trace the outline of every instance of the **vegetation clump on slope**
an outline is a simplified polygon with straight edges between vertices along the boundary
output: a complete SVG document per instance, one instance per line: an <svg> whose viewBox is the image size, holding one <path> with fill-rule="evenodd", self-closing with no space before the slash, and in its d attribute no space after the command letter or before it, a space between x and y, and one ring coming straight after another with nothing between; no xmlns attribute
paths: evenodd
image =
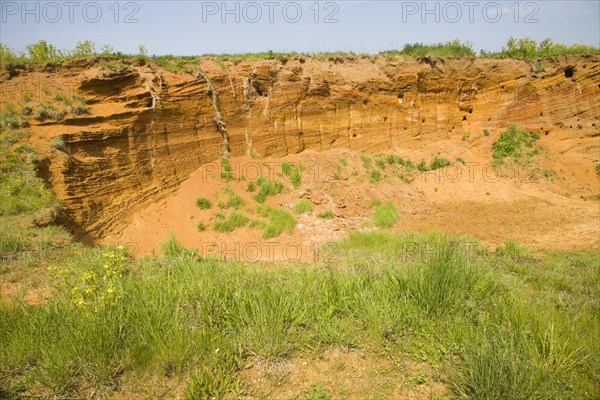
<svg viewBox="0 0 600 400"><path fill-rule="evenodd" d="M502 164L507 157L518 163L525 163L540 151L533 146L539 139L539 135L520 129L513 125L500 133L500 137L493 142L492 147L492 155L496 164Z"/></svg>
<svg viewBox="0 0 600 400"><path fill-rule="evenodd" d="M237 210L233 211L226 217L219 214L215 216L215 220L213 224L213 229L218 232L225 233L231 232L238 228L245 226L250 220L242 213Z"/></svg>

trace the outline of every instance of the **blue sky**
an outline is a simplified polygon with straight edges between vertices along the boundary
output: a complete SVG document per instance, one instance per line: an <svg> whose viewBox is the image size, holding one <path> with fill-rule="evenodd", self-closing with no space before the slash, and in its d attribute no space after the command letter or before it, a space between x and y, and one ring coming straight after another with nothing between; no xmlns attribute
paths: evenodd
<svg viewBox="0 0 600 400"><path fill-rule="evenodd" d="M406 43L418 42L433 43L456 39L472 41L476 50L499 50L509 36L529 36L537 40L549 37L556 42L569 44L580 43L600 46L600 1L405 1L226 1L41 1L14 1L0 0L0 42L21 51L28 44L44 39L60 48L72 48L77 41L89 39L99 46L106 43L123 52L136 54L139 44L144 44L150 54L195 55L209 53L236 53L266 51L336 51L372 52L401 47Z"/></svg>

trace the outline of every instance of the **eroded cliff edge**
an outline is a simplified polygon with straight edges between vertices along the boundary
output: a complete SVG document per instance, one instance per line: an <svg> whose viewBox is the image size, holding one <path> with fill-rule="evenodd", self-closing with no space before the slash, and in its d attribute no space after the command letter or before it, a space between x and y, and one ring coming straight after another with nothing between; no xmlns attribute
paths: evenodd
<svg viewBox="0 0 600 400"><path fill-rule="evenodd" d="M64 205L63 221L80 236L91 240L103 238L122 229L136 212L169 195L178 185L203 164L220 159L225 147L232 156L255 154L260 157L277 157L309 150L324 151L334 148L347 148L359 151L397 150L418 150L436 154L446 150L439 145L443 140L486 129L494 134L512 123L555 141L570 141L570 152L591 162L597 160L600 120L600 63L597 56L568 56L532 61L481 59L424 58L416 60L389 60L381 56L350 56L328 59L296 58L217 63L210 57L198 58L197 68L174 73L159 68L144 60L130 59L118 60L101 58L40 65L10 66L0 71L1 102L19 104L26 92L33 94L33 102L39 102L57 92L86 97L90 115L69 116L61 120L32 121L30 142L41 152L40 170ZM58 140L65 144L60 152L52 144ZM218 122L219 118L226 128L226 137Z"/></svg>

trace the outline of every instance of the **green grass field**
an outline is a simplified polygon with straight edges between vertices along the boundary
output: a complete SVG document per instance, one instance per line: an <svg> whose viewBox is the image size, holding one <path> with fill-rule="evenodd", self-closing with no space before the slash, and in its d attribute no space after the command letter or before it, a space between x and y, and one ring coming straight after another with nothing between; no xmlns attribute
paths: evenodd
<svg viewBox="0 0 600 400"><path fill-rule="evenodd" d="M284 265L269 271L261 263L225 262L202 258L172 243L161 257L130 260L121 248L82 249L78 255L59 261L53 270L53 299L46 304L32 305L17 297L0 304L0 370L5 397L24 390L48 396L75 393L91 388L107 391L122 374L142 371L162 376L167 372L189 376L188 399L196 398L192 393L241 393L247 390L237 377L246 358L285 359L299 353L318 354L327 348L374 346L384 354L408 354L410 358L426 361L441 371L441 379L458 398L520 399L597 398L599 393L600 353L596 335L599 329L600 271L598 253L549 251L533 255L513 241L496 251L489 251L476 242L437 233L397 235L379 232L351 233L324 259L312 266ZM207 375L219 373L219 379Z"/></svg>

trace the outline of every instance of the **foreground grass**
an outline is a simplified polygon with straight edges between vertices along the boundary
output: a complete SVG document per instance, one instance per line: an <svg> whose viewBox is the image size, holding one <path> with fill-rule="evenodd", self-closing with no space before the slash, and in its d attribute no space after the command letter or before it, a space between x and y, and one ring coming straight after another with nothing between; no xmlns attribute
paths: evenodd
<svg viewBox="0 0 600 400"><path fill-rule="evenodd" d="M493 253L475 242L436 233L396 235L374 232L350 234L327 260L311 267L287 266L268 271L259 264L228 263L200 257L171 242L162 257L127 260L121 248L90 249L62 261L55 271L57 281L52 302L33 306L18 298L0 304L0 372L5 393L72 394L88 390L109 391L124 372L143 371L159 375L191 375L185 398L241 393L247 390L237 376L247 357L271 359L287 358L298 352L317 351L334 346L376 346L387 352L425 361L442 371L443 379L457 397L480 399L516 399L595 398L599 395L600 352L597 344L600 275L597 252L551 253L538 259L514 242Z"/></svg>

